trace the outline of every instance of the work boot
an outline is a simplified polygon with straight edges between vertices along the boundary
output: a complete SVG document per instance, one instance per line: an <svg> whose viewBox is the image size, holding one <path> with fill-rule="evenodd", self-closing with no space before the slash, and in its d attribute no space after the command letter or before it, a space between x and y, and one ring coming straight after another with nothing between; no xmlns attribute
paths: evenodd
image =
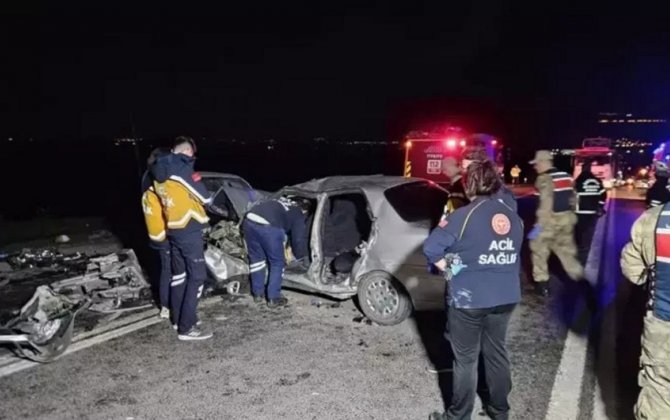
<svg viewBox="0 0 670 420"><path fill-rule="evenodd" d="M263 296L253 296L253 299L254 303L258 303L256 304L263 303L265 301L265 297Z"/></svg>
<svg viewBox="0 0 670 420"><path fill-rule="evenodd" d="M208 339L213 337L213 333L208 331L202 330L195 326L194 325L189 332L178 335L178 339L184 341L199 341Z"/></svg>
<svg viewBox="0 0 670 420"><path fill-rule="evenodd" d="M543 297L548 297L550 294L549 285L548 287L548 282L536 282L535 286L535 290L537 294Z"/></svg>
<svg viewBox="0 0 670 420"><path fill-rule="evenodd" d="M268 308L275 308L287 306L289 300L284 297L281 297L277 299L270 299L267 304Z"/></svg>

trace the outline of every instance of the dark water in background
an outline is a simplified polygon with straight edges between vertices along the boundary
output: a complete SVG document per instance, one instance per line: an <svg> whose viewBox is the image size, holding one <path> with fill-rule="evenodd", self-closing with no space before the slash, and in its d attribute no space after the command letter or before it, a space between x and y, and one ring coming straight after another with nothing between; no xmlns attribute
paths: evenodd
<svg viewBox="0 0 670 420"><path fill-rule="evenodd" d="M137 247L146 242L140 203L139 173L144 172L146 158L153 147L163 145L158 142L143 142L136 148L130 145L115 146L112 142L23 142L4 142L0 158L0 173L4 182L0 202L0 215L7 221L28 219L41 215L68 217L92 216L105 218L115 234L119 235L127 246ZM272 190L314 178L342 174L371 174L382 173L401 176L403 167L403 152L399 146L326 144L278 143L268 149L269 144L253 144L200 142L196 170L235 173L245 178L254 186L261 189Z"/></svg>

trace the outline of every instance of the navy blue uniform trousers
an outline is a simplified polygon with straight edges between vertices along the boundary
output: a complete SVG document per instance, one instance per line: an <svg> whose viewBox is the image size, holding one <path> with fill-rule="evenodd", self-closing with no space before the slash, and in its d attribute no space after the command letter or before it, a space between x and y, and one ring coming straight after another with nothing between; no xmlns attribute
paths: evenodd
<svg viewBox="0 0 670 420"><path fill-rule="evenodd" d="M282 282L282 278L285 265L284 245L286 234L282 229L269 225L263 225L247 220L243 221L243 230L249 258L251 283L251 291L254 296L267 296L268 299L276 299L280 298L280 294ZM266 269L269 264L269 269L267 291L267 295L265 292L265 285Z"/></svg>
<svg viewBox="0 0 670 420"><path fill-rule="evenodd" d="M204 243L201 230L191 232L181 233L169 237L172 255L172 280L170 286L171 313L172 323L178 326L178 334L188 333L197 321L197 304L203 288L207 275L204 257Z"/></svg>
<svg viewBox="0 0 670 420"><path fill-rule="evenodd" d="M508 396L512 386L509 360L505 344L508 324L515 304L483 309L461 309L448 307L448 320L449 338L454 355L453 392L451 403L446 413L449 420L463 420L471 418L477 386L478 362L480 351L483 358L486 383L489 392L488 411L493 420L507 420L509 416Z"/></svg>
<svg viewBox="0 0 670 420"><path fill-rule="evenodd" d="M156 262L159 266L157 271L158 273L158 294L161 307L170 308L170 287L172 276L172 265L170 244L167 240L161 243L151 242L150 247L156 252L157 256Z"/></svg>

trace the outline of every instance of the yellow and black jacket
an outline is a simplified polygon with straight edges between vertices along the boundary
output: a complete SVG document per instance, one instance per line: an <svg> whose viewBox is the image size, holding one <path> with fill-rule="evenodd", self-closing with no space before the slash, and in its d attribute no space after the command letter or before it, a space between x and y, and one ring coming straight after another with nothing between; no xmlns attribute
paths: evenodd
<svg viewBox="0 0 670 420"><path fill-rule="evenodd" d="M203 225L209 220L204 207L209 204L211 200L210 194L201 180L200 174L193 170L194 159L182 154L171 153L158 159L151 169L154 180L154 189L161 202L163 213L166 223L168 235L176 235L202 229Z"/></svg>
<svg viewBox="0 0 670 420"><path fill-rule="evenodd" d="M167 246L167 242L166 238L167 232L166 220L164 216L160 197L156 194L152 178L149 172L146 172L142 179L142 190L143 192L141 202L149 238L153 247L160 247Z"/></svg>

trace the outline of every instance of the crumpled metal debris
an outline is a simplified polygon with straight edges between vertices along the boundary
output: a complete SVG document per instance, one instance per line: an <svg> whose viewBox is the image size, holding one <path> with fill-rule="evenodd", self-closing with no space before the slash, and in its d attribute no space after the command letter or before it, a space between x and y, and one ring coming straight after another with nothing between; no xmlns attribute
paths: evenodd
<svg viewBox="0 0 670 420"><path fill-rule="evenodd" d="M40 268L53 267L59 265L68 265L77 263L85 259L85 255L81 253L77 253L65 255L54 249L41 249L35 250L27 248L19 252L8 256L7 261L11 267L15 270L30 268Z"/></svg>
<svg viewBox="0 0 670 420"><path fill-rule="evenodd" d="M85 274L51 283L51 287L58 292L71 297L90 298L92 302L88 310L106 313L139 309L151 306L147 302L150 297L149 285L145 279L133 249L123 251L105 256L88 259L86 270Z"/></svg>
<svg viewBox="0 0 670 420"><path fill-rule="evenodd" d="M21 309L18 315L1 327L6 332L2 337L9 343L13 343L18 353L32 360L40 362L49 362L53 360L64 352L72 339L74 316L89 304L88 298L76 301L57 293L48 286L39 286L32 297Z"/></svg>
<svg viewBox="0 0 670 420"><path fill-rule="evenodd" d="M227 254L233 257L243 259L247 259L247 253L244 241L241 234L239 227L236 223L224 220L216 224L211 230L208 237L208 243L212 245Z"/></svg>

